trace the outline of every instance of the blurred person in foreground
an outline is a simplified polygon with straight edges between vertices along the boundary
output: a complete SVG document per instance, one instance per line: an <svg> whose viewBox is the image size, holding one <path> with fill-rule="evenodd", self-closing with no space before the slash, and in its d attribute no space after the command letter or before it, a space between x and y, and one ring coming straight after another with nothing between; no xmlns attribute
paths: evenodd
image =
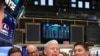
<svg viewBox="0 0 100 56"><path fill-rule="evenodd" d="M31 44L32 45L28 45L26 49L27 51L28 56L39 56L39 54L38 50L36 46Z"/></svg>
<svg viewBox="0 0 100 56"><path fill-rule="evenodd" d="M77 43L76 44L75 43L73 48L74 54L74 56L89 56L89 48L87 44L81 43Z"/></svg>
<svg viewBox="0 0 100 56"><path fill-rule="evenodd" d="M22 51L19 49L21 48L14 47L10 48L10 50L8 52L8 56L22 56Z"/></svg>
<svg viewBox="0 0 100 56"><path fill-rule="evenodd" d="M55 40L51 40L49 41L45 44L44 51L45 56L59 56L59 45L57 41Z"/></svg>
<svg viewBox="0 0 100 56"><path fill-rule="evenodd" d="M4 1L6 0L0 0L0 32L2 29L2 25L3 27L2 23L4 18Z"/></svg>

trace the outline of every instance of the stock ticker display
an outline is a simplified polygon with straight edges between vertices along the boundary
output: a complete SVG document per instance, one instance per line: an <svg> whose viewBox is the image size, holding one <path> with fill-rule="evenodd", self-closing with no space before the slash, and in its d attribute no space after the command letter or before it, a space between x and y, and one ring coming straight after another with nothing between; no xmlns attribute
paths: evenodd
<svg viewBox="0 0 100 56"><path fill-rule="evenodd" d="M42 31L41 32L43 33L41 35L42 35L42 38L41 38L43 42L46 42L46 39L47 41L52 39L55 39L59 41L59 43L63 43L62 41L69 41L69 34L70 34L69 26L70 27L69 24L44 23L42 24ZM61 40L59 41L59 40ZM61 42L60 42L61 41Z"/></svg>

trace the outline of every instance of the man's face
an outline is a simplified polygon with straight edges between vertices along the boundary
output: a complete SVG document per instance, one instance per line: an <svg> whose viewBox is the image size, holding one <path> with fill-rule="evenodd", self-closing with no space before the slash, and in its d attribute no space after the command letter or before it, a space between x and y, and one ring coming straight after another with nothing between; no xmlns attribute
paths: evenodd
<svg viewBox="0 0 100 56"><path fill-rule="evenodd" d="M84 46L78 45L76 47L75 45L74 51L74 55L77 56L88 56L88 51L87 51L82 47Z"/></svg>
<svg viewBox="0 0 100 56"><path fill-rule="evenodd" d="M32 49L28 51L28 56L39 56L38 50L34 49Z"/></svg>
<svg viewBox="0 0 100 56"><path fill-rule="evenodd" d="M22 56L21 53L22 52L14 52L13 54L12 52L10 56Z"/></svg>
<svg viewBox="0 0 100 56"><path fill-rule="evenodd" d="M59 46L56 44L50 44L48 48L47 46L47 49L44 51L46 56L59 56Z"/></svg>

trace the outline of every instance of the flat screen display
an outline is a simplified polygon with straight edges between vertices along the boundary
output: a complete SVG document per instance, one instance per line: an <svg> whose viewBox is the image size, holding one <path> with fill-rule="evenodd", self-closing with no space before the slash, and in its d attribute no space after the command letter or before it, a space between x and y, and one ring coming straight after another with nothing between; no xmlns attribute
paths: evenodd
<svg viewBox="0 0 100 56"><path fill-rule="evenodd" d="M13 44L13 39L15 30L16 22L15 18L10 15L10 14L5 11L4 13L6 14L4 14L3 27L0 33L0 41L3 41L10 44ZM0 43L1 44L3 45L1 42Z"/></svg>
<svg viewBox="0 0 100 56"><path fill-rule="evenodd" d="M90 6L89 2L85 2L85 8L90 8Z"/></svg>
<svg viewBox="0 0 100 56"><path fill-rule="evenodd" d="M83 8L83 2L82 1L78 1L78 8Z"/></svg>
<svg viewBox="0 0 100 56"><path fill-rule="evenodd" d="M63 41L69 41L69 36L70 32L69 28L69 24L64 24L50 23L43 23L42 26L42 32L41 30L42 34L41 32L42 38L41 37L42 40L41 41L45 42L52 39L55 39L59 41L59 43L63 43Z"/></svg>

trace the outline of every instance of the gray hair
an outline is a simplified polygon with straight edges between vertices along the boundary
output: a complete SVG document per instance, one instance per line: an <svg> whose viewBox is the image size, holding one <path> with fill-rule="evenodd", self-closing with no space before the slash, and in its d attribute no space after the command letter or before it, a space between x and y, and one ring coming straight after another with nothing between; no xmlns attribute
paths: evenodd
<svg viewBox="0 0 100 56"><path fill-rule="evenodd" d="M35 49L37 50L37 47L35 45L29 44L26 48L27 51L32 49L36 50Z"/></svg>
<svg viewBox="0 0 100 56"><path fill-rule="evenodd" d="M59 45L57 40L52 40L48 41L44 46L45 51L49 46L49 45L54 43L55 44Z"/></svg>

